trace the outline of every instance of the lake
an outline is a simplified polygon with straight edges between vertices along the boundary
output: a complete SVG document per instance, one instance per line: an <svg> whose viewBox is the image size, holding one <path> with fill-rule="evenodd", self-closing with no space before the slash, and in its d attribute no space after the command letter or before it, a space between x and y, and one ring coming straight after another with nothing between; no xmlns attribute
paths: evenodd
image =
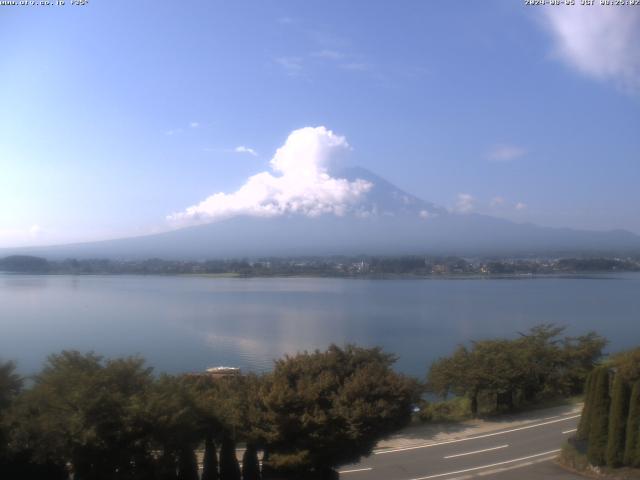
<svg viewBox="0 0 640 480"><path fill-rule="evenodd" d="M567 332L575 336L593 329L611 340L609 350L614 351L640 344L640 273L582 277L551 277L512 279L407 279L379 280L308 278L217 278L178 276L45 276L0 274L0 358L17 360L22 373L36 372L48 354L65 349L92 350L106 356L142 354L156 370L170 372L197 371L217 365L237 366L248 372L270 370L274 358L305 349L324 348L331 343L353 342L366 346L379 345L398 356L397 369L423 378L429 362L452 351L456 345L469 340L513 335L545 321L567 326Z"/></svg>

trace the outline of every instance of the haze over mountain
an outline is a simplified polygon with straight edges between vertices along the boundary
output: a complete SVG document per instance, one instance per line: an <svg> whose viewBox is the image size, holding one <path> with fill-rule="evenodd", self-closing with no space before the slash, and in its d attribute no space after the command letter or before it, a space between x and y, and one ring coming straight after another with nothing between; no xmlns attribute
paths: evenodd
<svg viewBox="0 0 640 480"><path fill-rule="evenodd" d="M331 175L349 182L363 181L370 185L366 193L343 214L325 213L309 216L299 212L272 216L238 215L198 225L185 227L159 234L115 240L69 245L0 250L0 256L18 253L25 253L52 258L108 258L131 259L158 257L168 259L192 259L273 256L312 256L352 254L393 255L403 254L518 255L570 252L622 252L640 249L640 237L624 230L602 232L549 228L528 224L520 224L490 216L472 213L456 213L423 200L402 190L373 173L361 167L333 169Z"/></svg>

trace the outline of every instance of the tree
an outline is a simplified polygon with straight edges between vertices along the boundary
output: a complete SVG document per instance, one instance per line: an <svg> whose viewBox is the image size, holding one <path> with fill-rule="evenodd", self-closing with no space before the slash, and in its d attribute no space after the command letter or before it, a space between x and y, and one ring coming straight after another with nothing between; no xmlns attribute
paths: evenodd
<svg viewBox="0 0 640 480"><path fill-rule="evenodd" d="M609 418L608 441L606 455L606 462L609 467L616 468L622 466L624 457L624 448L626 436L625 431L629 410L630 390L627 382L621 375L616 374L614 378L612 393L611 406Z"/></svg>
<svg viewBox="0 0 640 480"><path fill-rule="evenodd" d="M625 448L623 458L623 463L629 466L640 467L640 379L633 384L629 402L629 412L626 427L626 435Z"/></svg>
<svg viewBox="0 0 640 480"><path fill-rule="evenodd" d="M208 433L205 440L205 444L202 476L201 480L219 480L218 466L218 462L215 445L212 434Z"/></svg>
<svg viewBox="0 0 640 480"><path fill-rule="evenodd" d="M495 398L496 404L494 409L499 410L503 408L510 410L515 406L515 396L517 392L523 390L530 372L523 352L517 342L506 340L485 340L487 341L474 342L469 373L477 377L484 392Z"/></svg>
<svg viewBox="0 0 640 480"><path fill-rule="evenodd" d="M583 408L576 434L577 438L581 440L587 440L589 436L589 432L591 421L591 407L593 400L595 387L594 374L594 370L588 374L585 384L585 396Z"/></svg>
<svg viewBox="0 0 640 480"><path fill-rule="evenodd" d="M558 393L560 389L560 379L561 371L559 367L563 360L562 356L564 352L559 346L560 342L558 336L566 329L552 324L542 324L533 327L526 333L520 333L521 337L512 342L516 348L516 352L522 356L521 360L526 369L522 378L522 394L525 401L534 401L542 395L552 396Z"/></svg>
<svg viewBox="0 0 640 480"><path fill-rule="evenodd" d="M9 443L8 433L5 425L11 422L5 417L7 411L21 391L23 384L23 379L15 373L16 366L14 362L9 361L5 362L0 362L0 477L4 478L9 476L9 466L13 459L7 447Z"/></svg>
<svg viewBox="0 0 640 480"><path fill-rule="evenodd" d="M6 447L8 440L3 427L6 422L4 418L8 409L22 390L23 380L20 376L15 373L16 366L14 362L9 361L7 362L0 362L0 462L6 461L7 452Z"/></svg>
<svg viewBox="0 0 640 480"><path fill-rule="evenodd" d="M438 360L432 364L428 377L428 388L444 397L451 392L460 396L467 396L471 402L471 412L473 416L477 416L479 408L479 399L481 395L491 397L494 401L493 409L505 408L510 409L514 407L517 392L523 389L529 372L521 346L516 342L508 340L485 340L472 343L471 351L463 346L458 347L451 357Z"/></svg>
<svg viewBox="0 0 640 480"><path fill-rule="evenodd" d="M63 465L70 462L77 480L107 478L118 472L119 476L143 475L135 465L144 465L139 460L146 455L145 433L138 429L138 421L132 414L134 405L151 383L151 370L144 365L144 361L138 357L105 361L94 353L84 354L73 351L66 351L49 357L43 369L34 379L34 386L23 395L15 411L12 427L12 443L19 449L32 450L34 461L44 464L50 462Z"/></svg>
<svg viewBox="0 0 640 480"><path fill-rule="evenodd" d="M471 413L475 418L478 414L478 397L484 386L482 379L474 371L475 366L470 351L464 346L459 346L451 357L445 357L433 362L427 376L427 389L445 399L452 393L459 396L469 396L471 403Z"/></svg>
<svg viewBox="0 0 640 480"><path fill-rule="evenodd" d="M49 263L46 259L38 257L23 255L13 255L15 256L10 256L0 259L0 270L18 273L45 273L49 271L50 267Z"/></svg>
<svg viewBox="0 0 640 480"><path fill-rule="evenodd" d="M637 348L618 353L612 357L611 362L616 369L617 375L619 375L627 381L631 383L640 380L640 347Z"/></svg>
<svg viewBox="0 0 640 480"><path fill-rule="evenodd" d="M222 443L220 457L220 480L241 480L241 474L240 469L236 455L235 442L229 437L224 437Z"/></svg>
<svg viewBox="0 0 640 480"><path fill-rule="evenodd" d="M6 362L0 362L0 414L10 406L14 399L18 396L22 389L23 385L23 380L19 375L15 373L16 365L13 361L8 361Z"/></svg>
<svg viewBox="0 0 640 480"><path fill-rule="evenodd" d="M187 378L167 375L161 375L151 387L143 402L139 406L139 416L142 420L144 431L148 433L153 449L161 452L158 468L162 477L175 479L177 470L180 476L185 475L191 475L193 452L205 436L202 426L201 418L196 407L192 385Z"/></svg>
<svg viewBox="0 0 640 480"><path fill-rule="evenodd" d="M592 332L584 336L558 338L565 328L550 324L542 324L532 328L515 339L494 339L472 342L470 348L459 346L451 356L440 359L432 364L428 376L428 389L444 397L451 393L460 396L466 396L470 399L472 415L477 417L480 399L489 398L493 403L491 410L511 409L519 404L537 401L541 399L579 393L582 389L587 375L601 355L602 348L607 343L603 338Z"/></svg>
<svg viewBox="0 0 640 480"><path fill-rule="evenodd" d="M178 480L199 480L197 458L191 445L187 445L184 449L180 450L178 464Z"/></svg>
<svg viewBox="0 0 640 480"><path fill-rule="evenodd" d="M252 444L248 444L243 455L242 468L242 480L260 480L260 470L256 447Z"/></svg>
<svg viewBox="0 0 640 480"><path fill-rule="evenodd" d="M356 461L363 455L369 454L380 438L407 424L411 416L411 406L417 398L418 389L415 382L391 370L396 357L383 353L379 348L365 349L349 345L342 349L332 344L326 352L301 353L277 361L273 372L265 378L261 391L266 425L264 436L267 443L268 465L280 471L307 477L315 475L333 475L333 468L342 464Z"/></svg>
<svg viewBox="0 0 640 480"><path fill-rule="evenodd" d="M608 341L603 337L599 335L595 332L591 331L584 335L576 337L565 337L562 341L562 359L560 380L563 394L568 395L576 395L584 392L585 383L587 375L592 371L602 356L602 352Z"/></svg>
<svg viewBox="0 0 640 480"><path fill-rule="evenodd" d="M594 373L594 381L595 385L591 408L591 421L589 431L587 457L591 464L599 466L606 464L606 457L609 415L610 406L609 387L609 367L603 366L598 368L596 373Z"/></svg>

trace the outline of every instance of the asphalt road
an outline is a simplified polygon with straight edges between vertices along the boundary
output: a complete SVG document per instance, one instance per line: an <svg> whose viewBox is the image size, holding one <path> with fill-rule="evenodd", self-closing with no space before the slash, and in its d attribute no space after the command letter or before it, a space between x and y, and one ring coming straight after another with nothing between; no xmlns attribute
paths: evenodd
<svg viewBox="0 0 640 480"><path fill-rule="evenodd" d="M566 472L553 464L552 460L557 456L561 447L568 437L575 432L579 416L574 414L561 416L541 418L523 426L452 440L402 448L377 451L357 464L341 467L340 478L344 480L426 480L435 479L448 480L478 477L501 479L535 480L540 479L555 478L564 480L582 478Z"/></svg>

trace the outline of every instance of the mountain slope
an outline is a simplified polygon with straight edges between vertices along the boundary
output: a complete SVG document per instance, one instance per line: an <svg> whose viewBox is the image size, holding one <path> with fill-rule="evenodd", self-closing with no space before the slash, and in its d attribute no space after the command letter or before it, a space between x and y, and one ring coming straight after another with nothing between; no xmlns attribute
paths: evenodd
<svg viewBox="0 0 640 480"><path fill-rule="evenodd" d="M240 257L362 254L393 255L404 254L513 255L555 253L604 252L623 252L640 249L640 237L625 231L598 232L548 228L527 224L520 224L484 215L472 214L456 214L407 193L365 169L344 169L339 176L350 179L360 178L372 182L374 186L352 215L341 216L327 215L312 218L300 215L292 215L270 218L240 216L208 224L148 236L72 245L23 249L0 250L0 256L18 253L26 253L53 258L77 257L82 258L95 257L129 259L157 257L169 259L198 259Z"/></svg>

